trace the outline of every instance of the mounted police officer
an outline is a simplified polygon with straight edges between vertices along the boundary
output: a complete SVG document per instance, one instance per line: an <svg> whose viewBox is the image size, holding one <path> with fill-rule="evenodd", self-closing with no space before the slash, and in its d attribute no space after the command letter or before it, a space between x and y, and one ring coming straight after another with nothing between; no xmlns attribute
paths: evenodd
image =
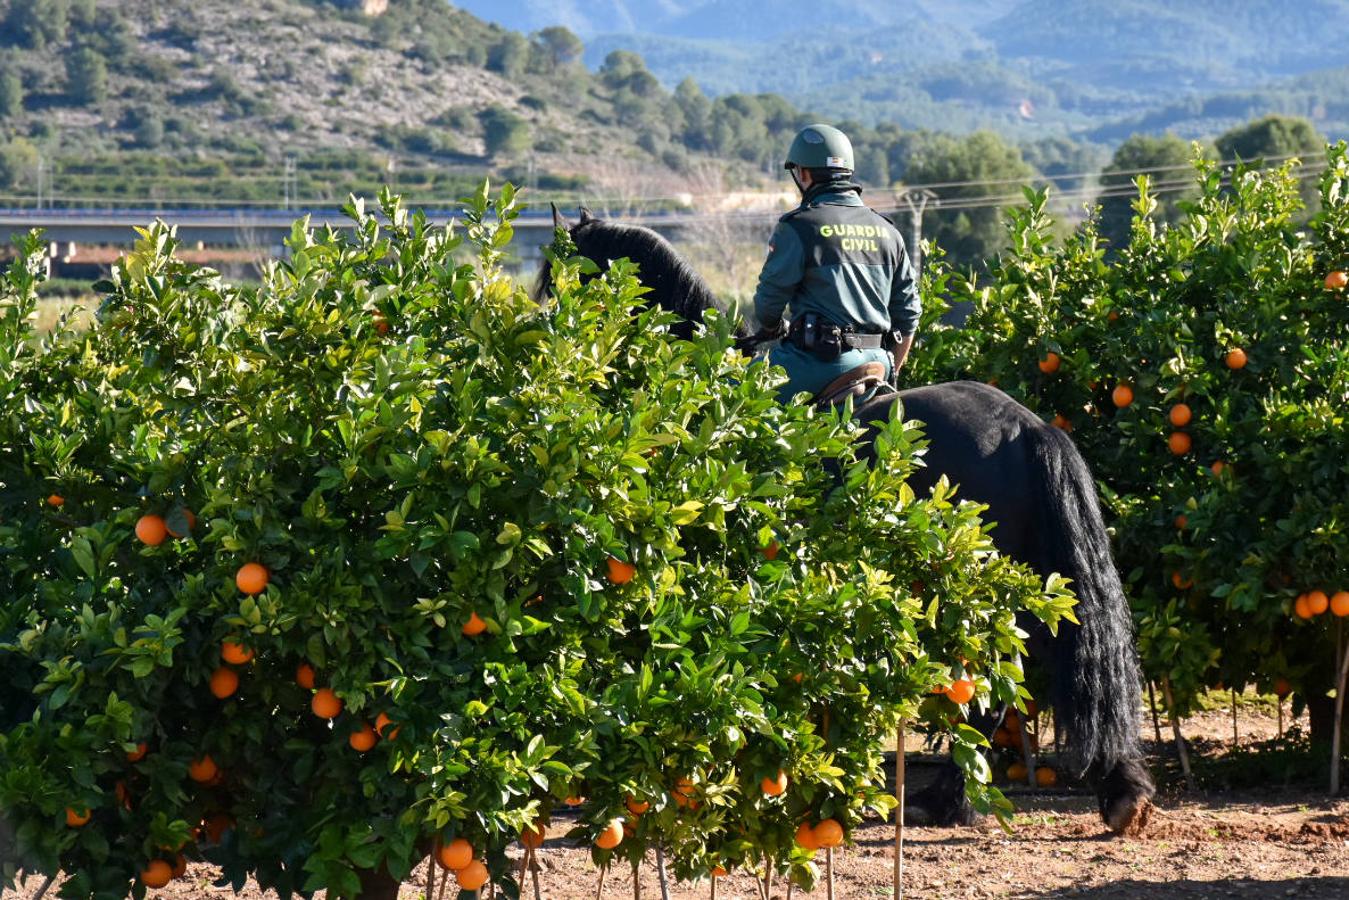
<svg viewBox="0 0 1349 900"><path fill-rule="evenodd" d="M754 299L756 315L764 332L784 332L783 314L790 308L790 324L780 345L769 353L770 362L784 367L790 379L778 393L784 402L803 390L813 395L842 375L870 361L885 365L887 380L902 366L912 344L921 311L914 270L905 251L904 241L891 222L862 203L860 186L853 181L854 155L849 137L834 127L818 123L805 128L794 138L785 165L802 195L801 206L781 217L774 231Z"/></svg>

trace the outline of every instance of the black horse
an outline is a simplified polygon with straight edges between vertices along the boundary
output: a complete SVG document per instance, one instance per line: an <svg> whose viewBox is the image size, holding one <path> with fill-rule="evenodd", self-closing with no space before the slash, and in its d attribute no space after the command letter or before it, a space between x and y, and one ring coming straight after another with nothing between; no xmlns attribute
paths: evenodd
<svg viewBox="0 0 1349 900"><path fill-rule="evenodd" d="M1056 572L1071 579L1078 601L1075 613L1081 624L1063 623L1054 637L1043 625L1031 629L1030 653L1049 668L1056 722L1067 735L1068 763L1093 784L1106 825L1120 833L1143 822L1155 787L1139 755L1140 682L1129 609L1113 560L1091 473L1070 438L997 389L977 382L952 382L881 394L857 407L856 414L864 422L886 421L898 401L905 416L923 422L929 445L925 466L916 472L911 486L920 493L930 489L943 474L968 498L988 506L986 519L997 523L992 539L1000 551L1045 576ZM707 308L722 308L708 287L666 240L650 229L602 221L583 209L578 223L571 227L554 209L555 224L568 228L579 254L604 267L624 257L638 264L648 300L682 317L672 331L687 338ZM937 824L971 821L959 770L952 763L925 794L913 797L914 806ZM539 276L539 296L551 289L548 263Z"/></svg>

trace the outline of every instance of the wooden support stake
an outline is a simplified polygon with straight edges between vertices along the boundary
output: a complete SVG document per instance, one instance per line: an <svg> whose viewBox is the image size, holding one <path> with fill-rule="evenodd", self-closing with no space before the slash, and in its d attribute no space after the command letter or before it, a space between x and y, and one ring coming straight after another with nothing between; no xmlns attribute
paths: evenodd
<svg viewBox="0 0 1349 900"><path fill-rule="evenodd" d="M522 858L520 872L518 879L521 895L524 891L526 875L529 869L532 859L533 851L531 847L526 847Z"/></svg>
<svg viewBox="0 0 1349 900"><path fill-rule="evenodd" d="M1237 700L1237 694L1235 688L1231 688L1231 695L1232 720L1233 730L1233 751L1237 750L1239 743L1238 721Z"/></svg>
<svg viewBox="0 0 1349 900"><path fill-rule="evenodd" d="M1154 687L1154 683L1149 679L1147 683L1152 718L1154 726L1156 742L1160 751L1163 740L1161 731Z"/></svg>
<svg viewBox="0 0 1349 900"><path fill-rule="evenodd" d="M1186 746L1180 730L1178 719L1175 712L1175 704L1169 676L1164 676L1162 681L1163 691L1163 698L1166 704L1174 739L1186 784L1188 789L1194 791L1195 785Z"/></svg>
<svg viewBox="0 0 1349 900"><path fill-rule="evenodd" d="M1036 773L1036 761L1026 726L1025 717L1018 714L1018 727L1024 763L1027 769L1026 781L1028 788L1037 788Z"/></svg>
<svg viewBox="0 0 1349 900"><path fill-rule="evenodd" d="M539 872L540 868L537 858L532 858L530 869L534 892L535 900L542 900L541 895Z"/></svg>
<svg viewBox="0 0 1349 900"><path fill-rule="evenodd" d="M833 869L833 848L829 846L826 850L826 870L827 900L835 900L835 889Z"/></svg>
<svg viewBox="0 0 1349 900"><path fill-rule="evenodd" d="M1341 754L1344 702L1346 683L1349 679L1349 653L1343 653L1340 668L1337 674L1334 722L1334 732L1332 736L1330 782L1330 793L1332 797L1338 796L1340 787Z"/></svg>
<svg viewBox="0 0 1349 900"><path fill-rule="evenodd" d="M638 860L633 860L632 865L633 891L634 900L641 900L641 891L639 866L640 864Z"/></svg>
<svg viewBox="0 0 1349 900"><path fill-rule="evenodd" d="M766 857L765 861L766 865L765 882L765 894L768 900L771 900L772 894L773 870L771 864Z"/></svg>
<svg viewBox="0 0 1349 900"><path fill-rule="evenodd" d="M54 881L54 876L47 876L45 880L34 896L34 900L42 900Z"/></svg>
<svg viewBox="0 0 1349 900"><path fill-rule="evenodd" d="M1276 703L1278 718L1278 738L1282 742L1284 729L1283 720L1282 697L1279 697L1276 693Z"/></svg>
<svg viewBox="0 0 1349 900"><path fill-rule="evenodd" d="M426 900L432 900L435 896L435 873L437 866L434 851L428 859L428 865L426 887Z"/></svg>
<svg viewBox="0 0 1349 900"><path fill-rule="evenodd" d="M604 888L605 877L607 873L608 865L606 864L601 867L596 897L596 900L602 900Z"/></svg>
<svg viewBox="0 0 1349 900"><path fill-rule="evenodd" d="M711 879L710 900L716 900L717 896L718 879L714 874Z"/></svg>
<svg viewBox="0 0 1349 900"><path fill-rule="evenodd" d="M439 900L444 900L444 896L446 892L448 884L451 879L451 872L448 870L442 873L440 889L437 896Z"/></svg>
<svg viewBox="0 0 1349 900"><path fill-rule="evenodd" d="M902 721L898 727L895 766L895 794L897 802L895 817L895 847L893 892L894 900L903 900L903 853L905 794L905 726Z"/></svg>

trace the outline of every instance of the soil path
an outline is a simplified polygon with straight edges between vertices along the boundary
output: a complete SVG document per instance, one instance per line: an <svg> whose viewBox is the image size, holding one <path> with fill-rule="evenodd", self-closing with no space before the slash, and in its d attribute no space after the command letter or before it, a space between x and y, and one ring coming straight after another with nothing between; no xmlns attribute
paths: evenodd
<svg viewBox="0 0 1349 900"><path fill-rule="evenodd" d="M909 828L906 834L906 897L915 900L967 898L1216 898L1349 898L1349 800L1327 801L1323 792L1305 783L1298 787L1208 790L1190 796L1165 785L1154 816L1141 836L1119 839L1105 834L1091 796L1081 791L1013 794L1018 812L1011 835L990 824L972 828ZM893 826L877 822L856 833L856 844L835 860L836 898L892 897ZM596 896L597 873L585 848L550 839L540 853L542 896L548 900L587 900ZM1186 730L1202 753L1201 764L1215 766L1231 751L1231 714L1216 710L1191 719ZM217 871L207 865L195 865L187 877L156 894L165 900L229 897L233 892L212 886ZM1242 752L1275 736L1277 720L1263 710L1242 710L1238 716ZM718 884L720 900L754 900L759 897L752 876L734 872ZM604 896L621 900L633 895L627 871L609 876ZM641 895L648 900L660 897L655 865L650 859L642 871ZM671 896L681 900L709 897L708 884L675 887ZM404 900L424 895L424 866L403 887ZM1151 746L1155 767L1166 779L1174 771L1165 765L1168 748ZM40 882L32 878L17 897L31 900ZM241 896L254 900L264 895L250 884ZM823 883L810 895L794 892L794 896L826 897ZM785 886L774 886L773 900L786 898ZM1224 782L1219 769L1209 784Z"/></svg>

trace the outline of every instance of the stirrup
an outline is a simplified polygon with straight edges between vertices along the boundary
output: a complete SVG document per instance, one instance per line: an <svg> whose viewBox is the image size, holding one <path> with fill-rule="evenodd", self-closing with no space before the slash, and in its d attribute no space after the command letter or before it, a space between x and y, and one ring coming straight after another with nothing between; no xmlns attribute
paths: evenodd
<svg viewBox="0 0 1349 900"><path fill-rule="evenodd" d="M843 404L849 397L857 404L886 384L884 363L868 362L845 373L831 382L815 395L813 401L814 405L822 409Z"/></svg>

